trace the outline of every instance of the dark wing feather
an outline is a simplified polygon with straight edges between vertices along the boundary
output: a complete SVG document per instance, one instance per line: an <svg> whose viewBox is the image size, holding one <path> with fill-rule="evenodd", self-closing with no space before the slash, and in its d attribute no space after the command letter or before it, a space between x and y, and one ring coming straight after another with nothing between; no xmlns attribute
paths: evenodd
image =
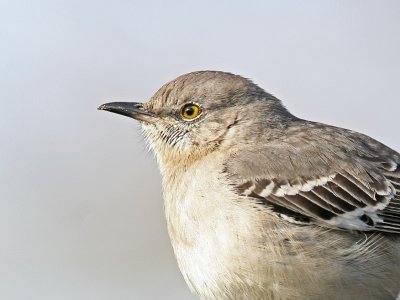
<svg viewBox="0 0 400 300"><path fill-rule="evenodd" d="M263 148L249 149L240 153L236 153L226 164L226 171L230 180L239 194L243 196L255 199L269 207L272 211L287 220L297 223L316 223L331 227L353 230L400 233L400 162L399 155L385 146L365 136L345 130L337 140L337 144L315 143L309 140L300 146L294 146L295 142L288 140L278 143L270 143Z"/></svg>

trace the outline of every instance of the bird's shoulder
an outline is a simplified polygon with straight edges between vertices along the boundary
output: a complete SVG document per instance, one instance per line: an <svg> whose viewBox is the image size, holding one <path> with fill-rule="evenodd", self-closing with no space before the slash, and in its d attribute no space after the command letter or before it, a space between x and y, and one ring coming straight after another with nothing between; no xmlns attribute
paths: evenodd
<svg viewBox="0 0 400 300"><path fill-rule="evenodd" d="M368 136L349 130L317 123L297 121L286 128L284 132L272 140L245 145L232 153L224 165L224 171L235 190L240 195L262 203L269 207L280 216L290 221L304 223L309 222L351 230L400 232L400 154Z"/></svg>

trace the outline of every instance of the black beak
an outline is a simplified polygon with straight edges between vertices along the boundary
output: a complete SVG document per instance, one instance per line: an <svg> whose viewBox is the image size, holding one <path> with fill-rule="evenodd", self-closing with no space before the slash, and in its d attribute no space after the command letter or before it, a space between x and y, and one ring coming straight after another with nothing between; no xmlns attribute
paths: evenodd
<svg viewBox="0 0 400 300"><path fill-rule="evenodd" d="M113 102L107 103L102 105L97 108L100 110L104 110L130 117L135 119L141 121L152 123L156 121L158 117L154 114L145 110L143 107L142 103L128 102Z"/></svg>

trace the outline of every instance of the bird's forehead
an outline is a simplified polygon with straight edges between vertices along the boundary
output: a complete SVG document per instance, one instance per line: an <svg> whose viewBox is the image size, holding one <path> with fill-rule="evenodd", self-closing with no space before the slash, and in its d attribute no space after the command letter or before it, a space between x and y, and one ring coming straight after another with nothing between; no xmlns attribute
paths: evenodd
<svg viewBox="0 0 400 300"><path fill-rule="evenodd" d="M204 105L211 105L225 102L241 91L245 91L254 84L242 77L228 73L207 71L186 74L166 84L159 89L146 105L150 109L156 110L171 107L179 106L188 102L195 102Z"/></svg>

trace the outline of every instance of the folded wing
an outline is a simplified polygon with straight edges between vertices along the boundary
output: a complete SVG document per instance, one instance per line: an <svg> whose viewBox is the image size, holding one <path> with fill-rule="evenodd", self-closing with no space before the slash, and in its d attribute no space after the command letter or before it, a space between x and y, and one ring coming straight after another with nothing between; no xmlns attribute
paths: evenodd
<svg viewBox="0 0 400 300"><path fill-rule="evenodd" d="M308 143L301 147L294 147L289 143L270 144L263 148L251 149L239 153L235 153L227 163L225 171L236 192L244 197L250 198L269 207L271 211L289 222L300 224L312 223L330 227L352 230L400 233L400 166L397 153L377 142L369 147L370 139L362 144L356 140L349 140L344 144L337 146L325 144L318 146ZM385 147L385 156L380 156L379 147Z"/></svg>

